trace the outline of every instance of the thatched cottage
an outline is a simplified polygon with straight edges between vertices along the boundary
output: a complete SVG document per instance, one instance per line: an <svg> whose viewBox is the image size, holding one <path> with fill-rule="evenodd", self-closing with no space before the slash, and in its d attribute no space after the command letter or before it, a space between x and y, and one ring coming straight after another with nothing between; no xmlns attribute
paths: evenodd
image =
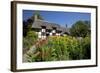
<svg viewBox="0 0 100 73"><path fill-rule="evenodd" d="M58 24L49 22L44 20L37 19L37 15L35 15L35 19L32 25L32 30L33 28L34 32L35 30L38 35L38 38L46 38L48 36L60 36L65 34L68 35L69 34L69 30L67 28L63 27Z"/></svg>

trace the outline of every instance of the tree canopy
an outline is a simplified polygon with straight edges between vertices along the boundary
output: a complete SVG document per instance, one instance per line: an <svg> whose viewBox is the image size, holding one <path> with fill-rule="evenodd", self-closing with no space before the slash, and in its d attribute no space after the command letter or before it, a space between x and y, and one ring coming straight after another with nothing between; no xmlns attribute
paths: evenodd
<svg viewBox="0 0 100 73"><path fill-rule="evenodd" d="M88 26L86 22L82 21L78 21L74 24L73 24L70 30L71 35L77 37L85 37L89 32L90 27Z"/></svg>

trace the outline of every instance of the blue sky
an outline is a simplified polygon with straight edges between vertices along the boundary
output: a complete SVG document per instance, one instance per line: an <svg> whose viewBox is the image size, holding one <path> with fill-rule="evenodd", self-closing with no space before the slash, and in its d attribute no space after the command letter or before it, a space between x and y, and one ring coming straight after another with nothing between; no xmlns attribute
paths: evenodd
<svg viewBox="0 0 100 73"><path fill-rule="evenodd" d="M54 11L39 11L40 15L44 18L44 20L51 22L56 23L62 26L65 26L67 24L68 27L71 27L75 22L80 20L85 21L85 20L90 21L91 17L91 14L90 13L86 13L72 12L62 12L58 11L60 12L56 11L58 12ZM29 18L34 14L35 10L23 10L23 20L27 20Z"/></svg>

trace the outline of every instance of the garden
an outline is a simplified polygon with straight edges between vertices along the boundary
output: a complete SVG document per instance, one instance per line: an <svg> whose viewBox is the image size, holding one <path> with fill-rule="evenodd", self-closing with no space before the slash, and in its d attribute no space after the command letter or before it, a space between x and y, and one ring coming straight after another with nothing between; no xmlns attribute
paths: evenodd
<svg viewBox="0 0 100 73"><path fill-rule="evenodd" d="M27 42L24 42L24 46L25 44L27 48L30 48L28 52L25 53L26 57L28 62L34 62L49 61L55 61L70 60L79 60L86 59L90 59L90 47L91 49L90 41L90 37L88 36L84 38L80 39L70 36L51 36L49 37L41 42L44 43L46 39L46 42L46 43L42 45L40 44L42 43L38 43L42 46L40 46L34 43L29 46L29 43L28 45L29 41L31 43L32 40L28 41L28 43ZM30 47L34 44L34 47L32 48ZM33 41L37 41L36 39L34 40L33 38Z"/></svg>
<svg viewBox="0 0 100 73"><path fill-rule="evenodd" d="M74 23L71 27L70 29L69 27L70 35L56 36L49 36L45 39L39 39L37 34L36 32L32 30L32 24L34 21L34 16L31 16L33 17L29 19L25 22L24 20L23 23L23 62L34 62L55 61L73 60L80 60L87 59L91 59L91 32L90 27L91 29L90 22L91 21L83 21L81 20ZM37 18L41 19L40 18L42 19L42 17L40 17L40 15L38 15L39 17Z"/></svg>

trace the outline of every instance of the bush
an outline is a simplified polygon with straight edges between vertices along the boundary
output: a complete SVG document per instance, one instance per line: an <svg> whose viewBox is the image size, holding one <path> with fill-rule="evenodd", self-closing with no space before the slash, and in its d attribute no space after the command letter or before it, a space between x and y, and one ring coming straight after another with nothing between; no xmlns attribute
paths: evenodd
<svg viewBox="0 0 100 73"><path fill-rule="evenodd" d="M38 36L34 31L30 31L27 33L26 40L27 38L31 45L33 45L34 44L38 37Z"/></svg>
<svg viewBox="0 0 100 73"><path fill-rule="evenodd" d="M23 38L23 46L24 50L28 50L31 46L33 46L35 42L36 42L38 37L36 33L33 31L29 31L27 34L27 36Z"/></svg>
<svg viewBox="0 0 100 73"><path fill-rule="evenodd" d="M90 59L91 57L91 43L90 45L91 41L90 36L84 38L82 43L83 45L83 55L84 53L83 58L84 59Z"/></svg>

